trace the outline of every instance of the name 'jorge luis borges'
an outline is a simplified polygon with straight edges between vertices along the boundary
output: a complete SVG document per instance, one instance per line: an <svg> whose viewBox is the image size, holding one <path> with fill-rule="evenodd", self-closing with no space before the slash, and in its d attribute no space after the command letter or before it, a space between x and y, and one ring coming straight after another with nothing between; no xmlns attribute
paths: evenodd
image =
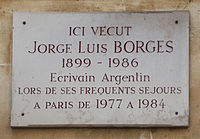
<svg viewBox="0 0 200 139"><path fill-rule="evenodd" d="M155 41L151 40L147 41L148 42L140 41L129 41L131 40L123 42L119 41L114 41L113 49L113 53L120 53L124 51L124 52L129 53L171 53L173 52L173 41L171 40L166 41L162 40ZM45 54L46 53L54 53L52 54L59 53L72 53L71 50L71 48L72 44L63 43L57 44L47 43L49 44L39 43L36 41L34 41L34 44L32 50L28 50L28 53L34 54L35 53ZM85 44L85 46L82 45L84 44L80 41L79 40L78 51L80 53L95 53L93 52L100 53L105 53L107 52L106 43L104 44ZM83 47L85 47L84 51L83 48Z"/></svg>

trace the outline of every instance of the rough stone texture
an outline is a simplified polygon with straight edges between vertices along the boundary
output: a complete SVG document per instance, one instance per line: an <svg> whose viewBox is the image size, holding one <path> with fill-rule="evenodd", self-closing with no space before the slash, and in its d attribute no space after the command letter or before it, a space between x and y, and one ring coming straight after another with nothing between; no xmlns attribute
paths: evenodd
<svg viewBox="0 0 200 139"><path fill-rule="evenodd" d="M167 139L200 139L200 112L199 110L200 106L199 102L200 96L200 47L200 0L109 0L83 0L77 1L73 0L69 1L55 0L9 0L1 0L0 3L0 91L0 138L4 139L8 139L12 138L17 139L34 139L38 138L43 139L60 139L89 138L93 139L94 138L100 139L101 138L111 138L120 139L124 138L129 139L160 139L158 138ZM178 10L190 10L190 82L190 128L117 128L68 128L26 129L10 129L10 115L11 93L10 86L11 88L11 56L12 34L12 15L13 11L63 11L67 12L76 11L143 11L155 11Z"/></svg>

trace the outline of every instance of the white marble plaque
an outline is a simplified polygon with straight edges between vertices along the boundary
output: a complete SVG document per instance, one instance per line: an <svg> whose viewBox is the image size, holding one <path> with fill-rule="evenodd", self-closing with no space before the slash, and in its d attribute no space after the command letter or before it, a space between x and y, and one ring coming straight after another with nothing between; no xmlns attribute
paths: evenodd
<svg viewBox="0 0 200 139"><path fill-rule="evenodd" d="M112 13L113 12L102 13L14 13L13 18L13 38L12 61L12 99L11 122L11 127L70 127L75 126L79 127L86 126L100 127L104 126L113 127L141 127L172 126L189 126L189 13L186 11L175 11L173 12L130 12Z"/></svg>

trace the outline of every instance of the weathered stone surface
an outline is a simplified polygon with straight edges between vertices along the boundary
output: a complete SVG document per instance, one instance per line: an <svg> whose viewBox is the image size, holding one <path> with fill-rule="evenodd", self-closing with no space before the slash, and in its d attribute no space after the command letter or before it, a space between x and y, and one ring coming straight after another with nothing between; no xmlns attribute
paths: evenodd
<svg viewBox="0 0 200 139"><path fill-rule="evenodd" d="M200 69L199 71L200 64L199 60L200 54L199 43L200 45L200 2L196 0L138 0L123 1L113 0L106 1L96 0L67 1L55 0L47 0L49 1L37 0L16 1L10 0L1 0L0 3L0 23L0 36L5 38L0 41L0 58L1 62L0 73L0 90L1 88L0 107L0 134L2 138L10 139L12 138L19 139L23 139L27 138L31 139L40 138L67 138L71 139L78 138L115 138L119 139L124 138L130 139L147 138L151 139L156 138L170 139L173 138L183 138L188 139L193 138L197 139L200 138L200 130L199 125L200 119L199 102L200 94L199 96L200 86ZM13 11L60 11L64 12L79 11L150 11L183 10L189 10L190 14L190 101L190 124L189 128L172 128L174 129L164 128L141 129L133 128L122 128L118 129L108 128L104 129L86 128L48 129L10 129L10 119L11 89L10 63L12 38L12 15Z"/></svg>

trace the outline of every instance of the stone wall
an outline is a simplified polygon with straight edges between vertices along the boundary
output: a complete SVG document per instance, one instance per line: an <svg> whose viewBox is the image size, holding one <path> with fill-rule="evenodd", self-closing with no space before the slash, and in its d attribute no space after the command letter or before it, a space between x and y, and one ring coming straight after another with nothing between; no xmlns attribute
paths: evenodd
<svg viewBox="0 0 200 139"><path fill-rule="evenodd" d="M86 138L105 139L109 138L120 139L192 139L199 139L200 137L200 87L200 0L0 0L0 139L37 139L35 138L44 139L63 139ZM170 11L172 10L189 10L190 14L190 124L189 128L58 128L60 129L55 128L19 129L12 129L10 126L11 92L11 69L12 35L12 16L14 11L47 12L69 12L114 11Z"/></svg>

